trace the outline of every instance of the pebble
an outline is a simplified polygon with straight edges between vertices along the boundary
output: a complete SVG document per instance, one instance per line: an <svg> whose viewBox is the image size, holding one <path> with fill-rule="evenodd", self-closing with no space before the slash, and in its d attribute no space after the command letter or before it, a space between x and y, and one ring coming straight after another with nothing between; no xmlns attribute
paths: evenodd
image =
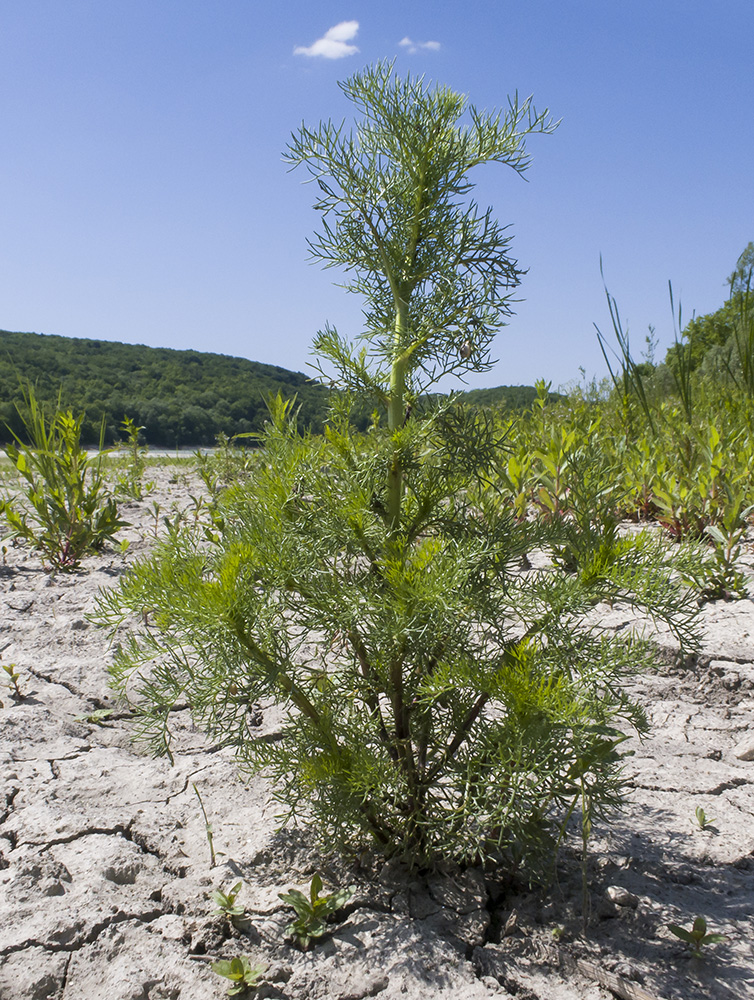
<svg viewBox="0 0 754 1000"><path fill-rule="evenodd" d="M754 761L754 734L748 734L734 749L734 754L737 759L744 761Z"/></svg>
<svg viewBox="0 0 754 1000"><path fill-rule="evenodd" d="M609 900L619 906L626 907L636 908L639 901L637 896L624 888L619 886L609 886L606 891L606 895Z"/></svg>

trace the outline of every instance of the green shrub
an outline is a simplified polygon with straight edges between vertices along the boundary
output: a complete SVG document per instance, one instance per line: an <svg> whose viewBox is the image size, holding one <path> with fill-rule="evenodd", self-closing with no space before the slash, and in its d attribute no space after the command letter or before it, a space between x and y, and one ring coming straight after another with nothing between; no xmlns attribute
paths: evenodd
<svg viewBox="0 0 754 1000"><path fill-rule="evenodd" d="M14 533L39 549L51 566L61 569L75 568L85 553L100 549L125 523L119 519L116 504L104 481L102 441L97 456L90 457L80 443L83 415L78 417L58 407L49 420L36 400L33 389L29 387L24 393L26 408L21 414L29 444L14 434L15 442L7 445L4 450L27 485L24 493L26 504L14 498L3 500L2 510Z"/></svg>
<svg viewBox="0 0 754 1000"><path fill-rule="evenodd" d="M323 437L300 436L292 404L273 399L262 449L247 481L220 493L213 512L213 532L185 523L135 566L118 589L101 595L99 619L114 630L127 619L133 626L117 652L112 676L117 689L139 703L142 732L154 752L169 752L170 707L187 699L198 722L235 749L243 765L267 771L289 817L310 824L328 845L360 850L365 841L419 864L491 858L511 866L550 857L576 807L598 816L620 801L623 730L644 731L644 714L620 689L621 674L650 660L652 651L636 634L606 635L593 625L592 610L601 599L624 599L670 625L682 641L693 642L693 609L670 581L663 547L642 537L620 538L610 518L585 523L585 540L574 537L580 521L548 515L529 521L493 475L505 445L495 417L446 399L420 413L419 399L441 375L487 369L492 338L510 311L509 294L520 273L508 256L508 234L472 203L464 204L470 167L489 160L525 168L524 139L531 132L551 130L546 118L513 101L504 118L469 110L470 127L458 126L466 100L446 89L395 78L383 65L354 77L342 87L364 115L353 136L328 124L294 137L290 160L308 164L321 190L320 208L330 219L312 248L327 263L351 263L354 289L367 298L365 346L357 349L329 327L316 340L322 365L344 392ZM273 699L288 710L279 740L257 739L249 708L261 699ZM360 393L387 412L387 425L359 436L349 421L348 400ZM573 566L521 572L521 558L537 545L552 553L565 547L578 554ZM602 484L584 475L579 512ZM149 606L150 626L138 625Z"/></svg>

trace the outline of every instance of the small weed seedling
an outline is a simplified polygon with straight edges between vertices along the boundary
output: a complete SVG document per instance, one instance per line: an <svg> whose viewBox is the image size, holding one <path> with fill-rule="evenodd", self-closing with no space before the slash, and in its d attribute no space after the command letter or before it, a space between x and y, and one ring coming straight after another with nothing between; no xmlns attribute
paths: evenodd
<svg viewBox="0 0 754 1000"><path fill-rule="evenodd" d="M228 960L219 960L211 965L211 969L217 974L231 981L231 985L228 988L228 995L236 995L244 993L247 989L254 989L261 984L268 967L264 964L251 965L249 958L245 955Z"/></svg>
<svg viewBox="0 0 754 1000"><path fill-rule="evenodd" d="M118 478L118 489L121 494L134 500L143 500L145 492L150 492L154 487L154 482L143 484L143 476L146 466L146 458L147 448L139 442L140 432L144 430L144 426L137 426L134 420L126 416L121 423L121 431L126 434L127 440L118 446L129 455L129 463L126 473Z"/></svg>
<svg viewBox="0 0 754 1000"><path fill-rule="evenodd" d="M210 851L211 867L215 867L217 854L214 848L214 837L212 824L210 823L199 791L195 783L191 784L198 799L205 823L205 831Z"/></svg>
<svg viewBox="0 0 754 1000"><path fill-rule="evenodd" d="M695 815L696 821L700 830L704 830L710 827L715 823L715 819L707 816L703 807L698 806L695 811Z"/></svg>
<svg viewBox="0 0 754 1000"><path fill-rule="evenodd" d="M694 920L691 931L675 924L668 925L670 931L677 937L691 947L693 956L698 958L702 958L702 950L704 946L718 943L725 940L725 935L718 933L707 933L706 919L698 915Z"/></svg>
<svg viewBox="0 0 754 1000"><path fill-rule="evenodd" d="M306 950L313 939L325 934L327 918L347 903L356 891L355 886L348 887L327 895L320 895L323 885L321 878L316 872L311 881L309 900L301 891L293 889L286 893L280 893L279 898L293 907L298 917L286 927L285 932L302 950Z"/></svg>
<svg viewBox="0 0 754 1000"><path fill-rule="evenodd" d="M101 708L75 717L74 721L81 723L86 723L96 725L104 725L118 710L111 708Z"/></svg>
<svg viewBox="0 0 754 1000"><path fill-rule="evenodd" d="M19 683L21 676L16 670L15 664L1 664L2 669L7 676L7 683L11 691L12 697L17 700L22 700L24 695L20 688Z"/></svg>
<svg viewBox="0 0 754 1000"><path fill-rule="evenodd" d="M151 514L153 518L153 534L156 539L158 537L159 525L159 520L162 509L161 505L154 499L151 506Z"/></svg>
<svg viewBox="0 0 754 1000"><path fill-rule="evenodd" d="M242 881L239 880L227 893L220 890L214 890L211 895L218 908L214 911L214 915L224 915L232 923L238 918L244 917L244 906L235 902L242 886Z"/></svg>

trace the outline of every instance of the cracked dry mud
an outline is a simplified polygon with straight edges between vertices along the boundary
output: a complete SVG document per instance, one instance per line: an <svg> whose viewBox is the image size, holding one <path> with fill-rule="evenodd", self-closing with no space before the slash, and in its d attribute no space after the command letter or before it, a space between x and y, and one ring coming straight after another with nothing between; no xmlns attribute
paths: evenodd
<svg viewBox="0 0 754 1000"><path fill-rule="evenodd" d="M124 510L131 544L127 559L112 553L86 559L77 573L50 575L27 549L11 548L0 571L4 610L0 631L2 661L17 664L23 700L2 688L0 717L0 1000L207 1000L224 996L227 983L210 970L211 959L246 954L271 966L260 995L288 1000L451 997L455 1000L513 996L518 1000L597 1000L617 996L633 1000L729 1000L754 996L754 760L739 759L742 745L754 735L754 600L707 605L704 648L694 660L680 665L668 641L657 672L633 679L633 693L647 708L654 730L628 762L631 793L627 807L613 822L596 829L588 871L592 918L587 934L581 934L581 871L566 853L558 884L546 892L513 891L493 875L476 870L424 877L365 858L360 869L316 854L303 832L276 831L275 808L263 779L241 783L232 759L193 728L188 712L180 712L174 764L145 757L132 744L127 713L116 711L98 724L85 719L97 710L113 706L105 671L111 655L105 636L86 621L100 587L114 586L129 561L147 548L154 533L150 502L186 504L198 486L183 473L159 469L157 494ZM317 868L329 884L357 883L358 891L330 936L305 955L283 942L283 928L290 918L277 893L307 884ZM696 960L666 927L673 922L688 926L698 913L727 938ZM211 889L228 887L240 878L248 921L236 929L212 914ZM219 865L211 869L205 826L192 785L197 785L213 827ZM617 606L603 615L606 626L619 629L629 620ZM698 804L714 822L703 831L694 822ZM269 711L260 722L275 727Z"/></svg>

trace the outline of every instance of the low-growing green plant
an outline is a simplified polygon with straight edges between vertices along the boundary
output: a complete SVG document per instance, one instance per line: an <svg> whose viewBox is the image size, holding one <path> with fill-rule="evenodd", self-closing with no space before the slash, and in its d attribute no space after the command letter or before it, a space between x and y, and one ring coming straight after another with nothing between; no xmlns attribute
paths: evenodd
<svg viewBox="0 0 754 1000"><path fill-rule="evenodd" d="M710 544L706 547L691 547L681 551L677 560L678 569L682 576L699 591L701 601L728 600L748 597L748 585L739 563L747 528L747 522L752 510L751 506L744 506L744 492L739 489L724 507L718 523L707 525L704 533Z"/></svg>
<svg viewBox="0 0 754 1000"><path fill-rule="evenodd" d="M101 430L99 452L93 457L89 456L80 441L83 416L77 417L59 407L49 419L43 411L31 386L24 389L25 410L19 408L29 443L14 434L15 441L5 446L5 451L26 483L25 504L14 498L4 500L0 508L16 536L34 544L53 568L67 570L75 568L86 553L100 549L126 523L119 518L116 504L104 481L103 458L104 424Z"/></svg>
<svg viewBox="0 0 754 1000"><path fill-rule="evenodd" d="M154 488L154 482L144 482L144 474L146 467L147 446L140 442L140 433L146 428L137 425L133 419L125 415L121 425L121 430L126 436L126 441L120 444L120 448L128 454L128 465L125 473L119 476L117 482L118 491L125 496L135 500L143 500L145 493L151 492Z"/></svg>
<svg viewBox="0 0 754 1000"><path fill-rule="evenodd" d="M706 919L698 915L694 920L690 930L676 924L669 924L668 928L675 936L689 945L694 956L700 959L703 955L703 947L726 940L726 936L719 933L708 933Z"/></svg>
<svg viewBox="0 0 754 1000"><path fill-rule="evenodd" d="M74 721L100 726L105 724L114 715L118 713L118 710L111 708L100 708L84 714L77 716Z"/></svg>
<svg viewBox="0 0 754 1000"><path fill-rule="evenodd" d="M279 898L290 905L296 912L296 919L287 925L285 932L302 950L306 950L314 939L320 937L327 931L327 919L345 905L355 893L356 886L344 888L329 894L321 895L323 884L319 874L315 873L311 881L308 898L300 890L292 889L285 893L280 893Z"/></svg>
<svg viewBox="0 0 754 1000"><path fill-rule="evenodd" d="M162 512L162 506L157 500L153 500L151 505L150 512L153 519L153 524L152 529L154 538L158 538L160 516Z"/></svg>
<svg viewBox="0 0 754 1000"><path fill-rule="evenodd" d="M698 806L695 811L695 819L700 830L704 830L714 824L716 820L707 816L703 806Z"/></svg>
<svg viewBox="0 0 754 1000"><path fill-rule="evenodd" d="M18 700L23 700L24 695L20 687L21 674L16 669L15 664L0 664L1 667L6 676L6 681L11 691L12 696Z"/></svg>
<svg viewBox="0 0 754 1000"><path fill-rule="evenodd" d="M258 458L254 450L244 446L242 442L249 440L259 443L261 435L254 432L243 432L230 437L222 432L216 436L216 450L207 452L197 451L194 455L197 470L209 493L213 497L233 483L245 480Z"/></svg>
<svg viewBox="0 0 754 1000"><path fill-rule="evenodd" d="M268 966L264 963L252 964L250 958L245 955L228 960L219 960L211 964L212 971L231 981L227 992L229 996L242 994L248 990L255 989L262 984Z"/></svg>
<svg viewBox="0 0 754 1000"><path fill-rule="evenodd" d="M241 904L236 902L242 886L242 881L239 880L235 885L226 892L219 890L212 891L212 898L217 907L215 915L225 915L231 923L237 918L243 917L245 912L244 908Z"/></svg>

